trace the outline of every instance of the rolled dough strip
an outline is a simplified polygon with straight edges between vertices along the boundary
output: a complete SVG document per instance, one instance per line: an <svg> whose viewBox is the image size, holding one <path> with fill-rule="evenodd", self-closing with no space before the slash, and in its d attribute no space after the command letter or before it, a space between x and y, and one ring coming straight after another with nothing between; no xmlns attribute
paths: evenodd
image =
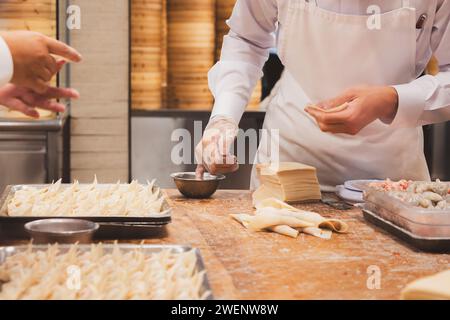
<svg viewBox="0 0 450 320"><path fill-rule="evenodd" d="M324 230L319 228L313 227L307 227L309 228L304 228L301 230L303 233L311 235L322 239L329 240L331 239L332 235L332 231L330 230Z"/></svg>
<svg viewBox="0 0 450 320"><path fill-rule="evenodd" d="M278 226L274 226L267 228L267 230L283 235L294 238L298 238L299 231L287 225L276 225ZM242 224L245 228L249 228L250 222L257 216L253 216L246 214L232 214L231 217Z"/></svg>
<svg viewBox="0 0 450 320"><path fill-rule="evenodd" d="M326 228L339 233L344 233L348 232L349 227L345 222L335 219L328 219L321 216L320 214L313 212L301 210L287 204L275 198L268 198L259 202L257 206L258 211L262 211L268 208L272 208L278 210L271 213L275 213L286 216L294 217L301 220L313 223L315 227Z"/></svg>
<svg viewBox="0 0 450 320"><path fill-rule="evenodd" d="M297 238L299 234L299 231L286 225L279 225L281 226L270 227L269 230L276 233L287 236L293 238Z"/></svg>
<svg viewBox="0 0 450 320"><path fill-rule="evenodd" d="M246 214L231 214L231 217L235 220L242 224L245 228L248 228L249 225L251 220L254 216L253 216Z"/></svg>
<svg viewBox="0 0 450 320"><path fill-rule="evenodd" d="M347 109L349 106L348 102L345 103L339 106L333 108L327 109L325 109L315 105L309 106L309 108L326 113L334 113L341 112Z"/></svg>
<svg viewBox="0 0 450 320"><path fill-rule="evenodd" d="M260 231L272 227L282 225L287 225L293 228L301 228L310 227L314 226L314 224L292 217L284 216L275 214L267 212L257 214L250 222L249 229L256 231Z"/></svg>

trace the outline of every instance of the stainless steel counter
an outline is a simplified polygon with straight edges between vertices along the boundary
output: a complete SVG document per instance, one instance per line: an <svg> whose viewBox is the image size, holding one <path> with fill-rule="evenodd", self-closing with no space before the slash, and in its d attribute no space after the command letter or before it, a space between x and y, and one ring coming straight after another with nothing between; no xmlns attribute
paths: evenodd
<svg viewBox="0 0 450 320"><path fill-rule="evenodd" d="M3 190L6 185L13 184L26 184L47 183L58 179L64 176L63 171L63 157L65 145L63 139L67 121L67 115L65 114L51 120L21 121L16 120L2 119L0 121L0 190Z"/></svg>

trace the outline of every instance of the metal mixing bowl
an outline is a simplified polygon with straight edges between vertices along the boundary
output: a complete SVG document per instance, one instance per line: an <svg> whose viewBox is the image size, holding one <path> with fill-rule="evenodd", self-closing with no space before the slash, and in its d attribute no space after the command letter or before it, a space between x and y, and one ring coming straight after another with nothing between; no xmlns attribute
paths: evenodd
<svg viewBox="0 0 450 320"><path fill-rule="evenodd" d="M211 197L216 191L219 185L220 181L225 179L225 175L213 175L206 173L204 174L203 179L197 179L195 172L184 172L180 173L175 173L171 175L178 189L184 196L188 198L199 199L205 199Z"/></svg>
<svg viewBox="0 0 450 320"><path fill-rule="evenodd" d="M84 244L93 242L92 241L94 233L98 230L99 224L87 220L71 219L46 219L42 220L37 220L25 224L25 228L32 238L34 243L38 244L59 243L63 244L82 243Z"/></svg>

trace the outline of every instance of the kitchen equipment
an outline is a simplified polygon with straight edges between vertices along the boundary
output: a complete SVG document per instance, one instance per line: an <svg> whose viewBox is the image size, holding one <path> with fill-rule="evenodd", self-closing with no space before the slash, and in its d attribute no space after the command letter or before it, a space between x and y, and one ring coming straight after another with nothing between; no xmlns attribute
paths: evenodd
<svg viewBox="0 0 450 320"><path fill-rule="evenodd" d="M63 164L64 153L68 151L68 141L63 138L68 131L67 120L67 114L62 114L53 119L31 121L27 120L0 119L0 166L2 170L0 177L0 190L3 190L7 185L16 184L35 184L51 182L65 176L65 168Z"/></svg>
<svg viewBox="0 0 450 320"><path fill-rule="evenodd" d="M409 245L413 247L426 252L439 253L446 253L450 252L450 237L446 238L434 237L420 237L404 229L389 221L382 218L378 215L368 210L363 210L363 215L366 220L371 223L402 240Z"/></svg>
<svg viewBox="0 0 450 320"><path fill-rule="evenodd" d="M428 209L420 208L404 202L392 196L385 192L373 190L367 190L364 194L365 203L362 208L365 210L365 218L369 221L382 226L390 232L394 233L420 249L429 251L441 249L442 245L450 242L450 210ZM450 252L450 246L446 247Z"/></svg>
<svg viewBox="0 0 450 320"><path fill-rule="evenodd" d="M200 250L189 246L175 245L144 245L122 244L118 244L119 249L126 251L132 251L138 249L142 249L149 254L156 253L165 250L170 250L174 253L182 253L194 250L197 258L196 269L197 272L202 272L206 270ZM12 246L8 247L0 247L0 265L4 263L8 257L13 255L16 253L25 251L29 249L29 246ZM202 294L206 292L210 293L207 298L207 300L213 300L214 298L207 274L205 274L202 285ZM106 253L110 253L114 248L114 244L103 244L103 251ZM48 245L38 245L32 247L36 250L40 250L44 251L48 249ZM71 246L67 245L62 245L58 248L63 252L67 252ZM90 245L80 245L79 248L83 251L90 251ZM1 281L0 283L0 289L1 287Z"/></svg>
<svg viewBox="0 0 450 320"><path fill-rule="evenodd" d="M87 244L92 242L94 233L99 229L99 224L87 220L71 219L46 219L42 220L36 220L25 224L25 228L32 238L34 244L60 243L60 244L83 243Z"/></svg>
<svg viewBox="0 0 450 320"><path fill-rule="evenodd" d="M220 181L225 179L225 175L212 175L208 173L204 173L203 179L197 179L195 172L186 172L182 173L175 173L170 176L173 178L178 189L183 195L189 198L198 199L203 199L211 197L216 191L219 185Z"/></svg>
<svg viewBox="0 0 450 320"><path fill-rule="evenodd" d="M171 216L172 210L168 202L164 200L163 207L163 211L158 215L136 217L108 216L90 217L92 216L82 217L45 217L41 216L37 217L14 217L8 216L7 209L7 205L9 201L13 197L15 192L24 188L27 185L16 185L14 186L7 186L4 192L0 198L0 239L10 240L17 239L27 239L28 235L25 231L24 226L26 223L37 220L59 218L66 219L80 219L95 222L100 224L100 228L95 237L99 239L139 239L155 237L163 237L166 233L165 226L171 222ZM28 185L28 187L45 188L50 185ZM96 186L100 188L105 188L111 186L106 184L100 184ZM62 184L61 188L67 188L71 184ZM155 184L153 188L158 188Z"/></svg>

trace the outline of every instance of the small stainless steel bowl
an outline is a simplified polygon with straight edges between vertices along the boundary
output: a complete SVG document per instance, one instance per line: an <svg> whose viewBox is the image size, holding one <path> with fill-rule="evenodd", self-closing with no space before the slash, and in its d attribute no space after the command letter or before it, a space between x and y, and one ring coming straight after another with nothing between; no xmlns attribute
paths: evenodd
<svg viewBox="0 0 450 320"><path fill-rule="evenodd" d="M44 219L30 222L25 224L25 228L32 238L34 243L38 244L59 243L63 244L82 243L84 244L93 242L92 241L94 233L98 230L99 224L87 220L71 219Z"/></svg>
<svg viewBox="0 0 450 320"><path fill-rule="evenodd" d="M210 197L216 192L220 182L226 178L224 175L213 175L206 173L204 174L203 179L197 179L195 172L181 172L179 173L175 173L171 175L178 189L184 196L188 198L199 199L205 199Z"/></svg>

